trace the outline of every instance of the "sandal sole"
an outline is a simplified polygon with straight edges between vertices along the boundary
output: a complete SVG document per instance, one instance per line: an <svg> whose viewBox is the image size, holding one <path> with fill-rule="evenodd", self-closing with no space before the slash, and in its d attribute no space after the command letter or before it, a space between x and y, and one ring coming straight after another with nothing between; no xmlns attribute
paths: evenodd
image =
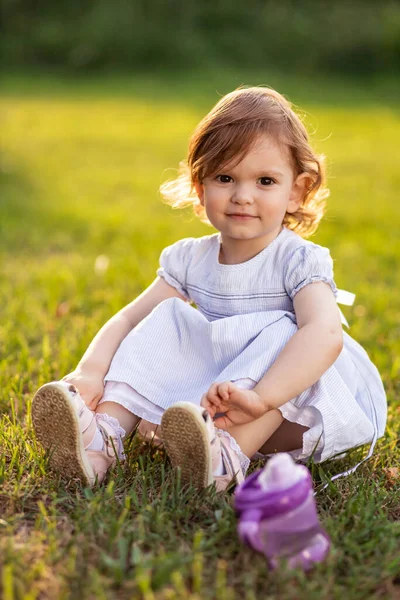
<svg viewBox="0 0 400 600"><path fill-rule="evenodd" d="M190 484L197 488L205 488L214 482L212 470L211 454L209 436L203 417L193 404L185 402L178 402L164 412L161 422L161 435L165 448L173 467L181 469L181 480L183 485Z"/></svg>
<svg viewBox="0 0 400 600"><path fill-rule="evenodd" d="M96 479L95 474L84 449L78 418L74 407L68 395L63 388L55 383L48 383L41 387L34 396L32 403L32 421L36 437L43 447L49 454L49 467L65 478L79 479L87 485L93 485Z"/></svg>

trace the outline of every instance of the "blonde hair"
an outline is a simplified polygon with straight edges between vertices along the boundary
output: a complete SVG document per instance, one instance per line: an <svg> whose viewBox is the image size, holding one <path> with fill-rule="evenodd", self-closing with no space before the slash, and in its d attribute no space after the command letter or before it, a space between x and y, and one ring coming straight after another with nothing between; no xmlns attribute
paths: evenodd
<svg viewBox="0 0 400 600"><path fill-rule="evenodd" d="M309 236L316 230L325 210L325 200L330 193L325 184L325 157L314 152L309 143L307 131L301 119L294 111L290 102L275 90L265 87L251 87L238 89L224 96L202 120L195 129L190 139L188 158L180 163L180 171L178 177L161 185L160 192L165 202L175 208L182 208L192 205L195 213L203 222L210 224L195 191L195 183L201 183L205 177L215 176L222 167L228 164L235 166L242 160L260 135L267 134L289 153L295 174L307 173L309 177L309 184L300 207L293 213L286 213L282 224L304 237Z"/></svg>

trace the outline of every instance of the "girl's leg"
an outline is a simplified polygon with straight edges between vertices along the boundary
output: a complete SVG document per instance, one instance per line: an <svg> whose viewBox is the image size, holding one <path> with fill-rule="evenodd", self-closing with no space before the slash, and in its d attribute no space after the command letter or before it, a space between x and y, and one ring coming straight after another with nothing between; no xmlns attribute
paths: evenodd
<svg viewBox="0 0 400 600"><path fill-rule="evenodd" d="M98 414L106 414L111 417L115 418L119 422L120 426L124 429L127 436L132 432L137 425L140 420L140 418L132 413L120 404L116 402L110 401L106 401L97 406L95 413Z"/></svg>
<svg viewBox="0 0 400 600"><path fill-rule="evenodd" d="M277 408L269 411L263 416L256 420L246 424L233 426L226 430L237 442L241 450L247 457L251 458L274 433L281 425L284 419L281 413Z"/></svg>
<svg viewBox="0 0 400 600"><path fill-rule="evenodd" d="M258 450L264 454L271 454L275 452L287 452L303 448L303 434L310 428L286 420L278 409L274 409L269 411L262 417L250 423L238 426L231 427L227 431L236 441L245 455L250 459ZM251 389L256 385L256 381L248 378L234 381L235 384L244 389Z"/></svg>
<svg viewBox="0 0 400 600"><path fill-rule="evenodd" d="M206 410L187 402L180 402L165 411L161 423L162 437L168 454L174 467L180 467L182 471L182 482L191 483L199 487L204 487L215 481L218 490L224 490L234 477L239 484L243 480L251 458L264 445L267 440L272 438L284 424L285 420L278 409L272 410L259 419L250 423L229 428L226 432L216 429ZM296 430L296 436L291 440L285 439L286 443L279 448L280 451L287 451L302 447L302 431Z"/></svg>
<svg viewBox="0 0 400 600"><path fill-rule="evenodd" d="M303 433L310 428L286 421L278 409L272 409L260 418L252 422L242 425L233 426L227 430L228 432L236 441L245 455L250 458L258 451L265 453L286 452L302 448L302 441Z"/></svg>

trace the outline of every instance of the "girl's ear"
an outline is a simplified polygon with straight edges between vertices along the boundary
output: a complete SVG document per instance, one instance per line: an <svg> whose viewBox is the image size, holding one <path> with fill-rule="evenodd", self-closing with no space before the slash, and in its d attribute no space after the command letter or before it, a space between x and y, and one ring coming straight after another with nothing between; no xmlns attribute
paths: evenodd
<svg viewBox="0 0 400 600"><path fill-rule="evenodd" d="M308 173L304 172L297 176L293 184L287 208L287 213L292 213L296 212L302 203L305 196L308 188L311 183L311 179Z"/></svg>
<svg viewBox="0 0 400 600"><path fill-rule="evenodd" d="M196 193L199 199L201 207L202 206L204 206L204 186L198 181L194 183L194 188L195 186Z"/></svg>

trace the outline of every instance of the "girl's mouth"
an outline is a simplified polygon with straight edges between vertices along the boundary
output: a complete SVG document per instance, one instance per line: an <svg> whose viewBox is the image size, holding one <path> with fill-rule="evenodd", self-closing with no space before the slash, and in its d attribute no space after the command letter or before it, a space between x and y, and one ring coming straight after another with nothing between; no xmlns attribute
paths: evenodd
<svg viewBox="0 0 400 600"><path fill-rule="evenodd" d="M250 220L256 218L255 216L247 214L235 213L231 213L227 215L227 216L234 219L235 220Z"/></svg>

